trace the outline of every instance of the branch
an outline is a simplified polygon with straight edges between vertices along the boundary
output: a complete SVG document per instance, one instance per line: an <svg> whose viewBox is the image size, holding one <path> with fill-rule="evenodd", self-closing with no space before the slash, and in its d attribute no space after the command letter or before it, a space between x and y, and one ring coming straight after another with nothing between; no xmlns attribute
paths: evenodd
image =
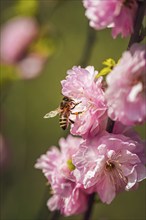
<svg viewBox="0 0 146 220"><path fill-rule="evenodd" d="M139 42L140 37L140 33L142 25L142 23L144 15L146 8L146 0L139 0L138 3L138 7L135 21L134 26L134 32L131 36L128 46L128 50L132 45L133 44L135 44L133 43Z"/></svg>
<svg viewBox="0 0 146 220"><path fill-rule="evenodd" d="M86 67L86 65L87 65L90 58L93 47L96 41L96 34L97 30L96 32L93 28L92 29L89 25L87 31L87 36L85 44L83 50L79 63L80 66L82 67Z"/></svg>
<svg viewBox="0 0 146 220"><path fill-rule="evenodd" d="M92 193L89 197L88 203L88 207L87 211L86 211L84 216L83 219L84 220L89 220L92 212L93 206L95 199L95 193Z"/></svg>
<svg viewBox="0 0 146 220"><path fill-rule="evenodd" d="M55 211L54 213L53 211L53 214L51 218L51 220L55 220L59 219L60 215L60 212L59 211Z"/></svg>
<svg viewBox="0 0 146 220"><path fill-rule="evenodd" d="M146 27L144 27L142 26L139 39L139 42L143 41L143 40L146 36Z"/></svg>

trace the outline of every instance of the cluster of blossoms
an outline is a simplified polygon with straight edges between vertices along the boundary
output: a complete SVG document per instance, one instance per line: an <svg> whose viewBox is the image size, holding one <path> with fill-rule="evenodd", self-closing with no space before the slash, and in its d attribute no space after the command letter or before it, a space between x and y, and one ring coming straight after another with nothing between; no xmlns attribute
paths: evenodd
<svg viewBox="0 0 146 220"><path fill-rule="evenodd" d="M89 195L92 193L97 193L102 202L110 204L118 193L125 190L136 189L139 182L146 178L146 171L145 164L146 160L144 143L129 125L133 125L146 121L146 112L144 111L145 103L145 83L146 54L144 48L134 45L129 51L125 52L118 63L107 77L107 89L104 85L102 76L98 77L98 73L92 65L85 68L75 66L70 70L68 70L66 79L61 82L62 86L62 94L74 100L77 104L71 111L70 120L74 121L70 129L71 134L81 136L75 137L70 135L65 139L63 138L59 140L60 152L57 147L52 147L46 154L41 156L37 161L35 167L42 170L52 189L53 195L48 202L48 206L50 210L60 210L62 214L66 215L79 214L87 209ZM106 131L108 117L112 118L115 122L114 128L112 134ZM127 57L129 61L125 64Z"/></svg>
<svg viewBox="0 0 146 220"><path fill-rule="evenodd" d="M133 31L133 29L136 13L138 7L138 3L137 0L87 0L83 0L84 7L86 8L86 12L85 14L90 21L90 26L98 30L99 30L103 29L107 27L112 28L112 35L115 39L119 33L123 36L121 37L126 37L130 35Z"/></svg>
<svg viewBox="0 0 146 220"><path fill-rule="evenodd" d="M139 182L146 178L146 169L145 165L146 161L145 142L141 140L138 134L134 131L132 126L146 122L146 52L144 46L138 44L134 44L128 51L124 52L118 63L113 65L105 80L100 72L96 71L92 65L85 68L79 66L75 66L71 69L67 71L67 77L61 82L62 88L62 95L69 98L75 103L74 107L70 109L69 120L71 122L70 133L67 138L61 138L59 142L60 150L54 146L38 159L34 168L41 169L50 185L53 195L48 201L47 205L51 211L58 210L65 216L82 213L87 210L90 194L96 193L103 203L110 204L119 192L133 190L137 189ZM134 19L137 8L137 0L104 0L84 0L83 3L87 10L86 14L90 21L90 25L97 29L101 29L111 25L114 28L112 33L115 38L119 32L124 36L130 35L133 30ZM112 132L107 129L109 120L112 120L114 126Z"/></svg>

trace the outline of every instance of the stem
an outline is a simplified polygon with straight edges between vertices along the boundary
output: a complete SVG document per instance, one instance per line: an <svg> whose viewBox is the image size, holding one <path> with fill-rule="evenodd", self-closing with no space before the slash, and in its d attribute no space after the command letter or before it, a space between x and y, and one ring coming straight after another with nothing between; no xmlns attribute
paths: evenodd
<svg viewBox="0 0 146 220"><path fill-rule="evenodd" d="M96 31L94 29L89 26L88 27L87 32L87 36L85 44L83 50L82 55L80 59L79 65L82 67L86 67L87 64L90 58L93 47L96 41Z"/></svg>
<svg viewBox="0 0 146 220"><path fill-rule="evenodd" d="M92 193L89 197L88 203L88 207L87 211L86 211L84 216L83 219L84 220L89 220L92 212L94 202L95 194L96 193Z"/></svg>
<svg viewBox="0 0 146 220"><path fill-rule="evenodd" d="M146 36L146 26L144 29L143 25L140 33L139 42L143 41L143 40Z"/></svg>
<svg viewBox="0 0 146 220"><path fill-rule="evenodd" d="M138 5L137 13L136 15L136 19L134 25L134 33L132 34L128 45L128 50L132 45L133 44L137 42L139 42L140 36L140 32L141 28L144 15L144 14L146 7L146 0L139 0ZM88 208L84 215L83 220L89 220L92 213L93 205L94 203L95 193L94 193L89 196ZM108 121L106 131L110 133L112 133L114 126L115 122L109 118L108 117Z"/></svg>
<svg viewBox="0 0 146 220"><path fill-rule="evenodd" d="M52 220L54 220L59 219L60 215L59 211L55 211L52 216L51 219Z"/></svg>
<svg viewBox="0 0 146 220"><path fill-rule="evenodd" d="M137 42L139 42L140 36L140 32L141 28L144 15L146 8L146 0L139 0L138 3L138 7L135 21L134 26L134 33L132 34L128 45L128 50L132 45L133 44Z"/></svg>

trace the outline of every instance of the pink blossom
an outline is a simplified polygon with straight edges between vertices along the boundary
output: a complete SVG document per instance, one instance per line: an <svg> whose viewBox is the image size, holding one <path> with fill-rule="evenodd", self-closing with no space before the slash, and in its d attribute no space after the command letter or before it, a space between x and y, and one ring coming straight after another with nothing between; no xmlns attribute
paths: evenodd
<svg viewBox="0 0 146 220"><path fill-rule="evenodd" d="M136 0L132 0L131 2L131 4L129 0L128 0L126 0L125 3L121 8L120 14L119 15L115 17L113 24L112 26L111 24L112 30L112 34L113 38L116 38L118 34L120 34L121 32L122 37L126 37L133 33L133 31L134 23L136 15L137 7L138 6ZM128 1L129 1L129 5L128 2Z"/></svg>
<svg viewBox="0 0 146 220"><path fill-rule="evenodd" d="M116 121L117 120L126 125L133 125L143 123L146 119L146 95L145 97L146 91L146 54L144 46L139 46L135 43L129 51L124 52L122 57L118 63L115 67L107 77L107 81L108 87L106 91L106 96L108 108L108 114L110 118Z"/></svg>
<svg viewBox="0 0 146 220"><path fill-rule="evenodd" d="M83 185L85 189L92 187L94 192L96 191L103 202L108 204L112 202L112 201L119 192L126 190L134 189L134 187L137 187L139 182L146 178L146 169L143 162L144 148L139 142L135 141L130 138L120 134L109 134L105 132L101 136L97 136L91 139L87 140L81 144L79 149L73 157L73 162L76 167L80 172L80 181Z"/></svg>
<svg viewBox="0 0 146 220"><path fill-rule="evenodd" d="M69 135L66 139L62 138L60 139L59 144L61 148L61 151L55 147L53 147L49 150L37 160L37 163L35 164L35 168L41 169L48 181L51 186L52 192L53 192L53 196L49 199L47 204L50 210L52 211L57 210L55 209L60 210L62 214L67 215L78 214L85 211L87 207L87 199L88 199L87 195L83 189L81 184L77 183L75 174L76 172L74 165L72 163L72 156L77 150L82 140L81 138L76 138Z"/></svg>
<svg viewBox="0 0 146 220"><path fill-rule="evenodd" d="M87 198L88 198L86 194L81 190L80 185L76 185L75 183L71 182L70 183L70 189L66 188L65 190L69 193L67 195L63 195L55 194L48 200L47 204L48 208L52 211L56 210L60 210L62 215L68 216L83 213L87 208Z"/></svg>
<svg viewBox="0 0 146 220"><path fill-rule="evenodd" d="M45 176L48 180L51 183L55 183L55 179L59 177L60 176L71 180L75 182L75 178L72 171L72 167L70 170L70 165L72 165L68 163L72 161L72 156L78 149L80 145L80 144L83 140L80 138L74 137L70 135L66 138L67 139L61 138L59 141L60 150L56 147L55 146L51 147L51 150L49 149L46 154L43 155L38 159L36 165L35 163L35 167L42 170ZM56 175L59 174L58 176Z"/></svg>
<svg viewBox="0 0 146 220"><path fill-rule="evenodd" d="M72 114L70 115L70 119L74 121L74 124L72 124L71 129L71 133L75 135L79 135L85 138L94 136L104 129L105 129L107 121L107 107L105 103L104 90L103 92L102 85L102 77L96 78L98 72L94 70L94 66L89 66L85 68L78 67L74 66L72 69L67 71L67 76L65 80L61 81L62 87L62 94L71 98L77 103L76 107L72 110Z"/></svg>
<svg viewBox="0 0 146 220"><path fill-rule="evenodd" d="M136 0L130 0L132 1L126 0L98 0L83 0L83 4L86 9L86 10L85 14L90 21L90 26L98 30L103 29L107 27L112 27L112 34L114 38L118 36L117 35L121 33L122 37L126 37L130 35L133 31L133 27L136 13L138 4L137 4Z"/></svg>
<svg viewBox="0 0 146 220"><path fill-rule="evenodd" d="M26 52L28 47L32 42L38 35L38 26L36 20L30 17L14 17L14 18L8 21L3 25L1 30L0 45L1 45L0 50L0 58L2 61L3 62L7 64L13 64L15 63L23 57Z"/></svg>
<svg viewBox="0 0 146 220"><path fill-rule="evenodd" d="M17 63L17 67L18 71L19 74L22 79L30 79L34 78L38 76L42 70L46 61L47 57L45 57L40 54L35 53L31 53L27 55L28 56L22 59L22 60Z"/></svg>

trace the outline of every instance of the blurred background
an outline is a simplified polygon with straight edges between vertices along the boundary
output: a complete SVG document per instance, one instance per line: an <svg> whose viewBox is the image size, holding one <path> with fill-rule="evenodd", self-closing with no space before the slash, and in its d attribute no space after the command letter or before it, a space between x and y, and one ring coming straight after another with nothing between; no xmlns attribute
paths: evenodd
<svg viewBox="0 0 146 220"><path fill-rule="evenodd" d="M49 197L49 187L46 186L46 180L40 170L34 169L34 165L38 157L47 151L50 146L54 145L58 146L58 141L60 137L67 135L68 131L62 131L58 122L58 117L48 120L42 118L48 112L55 109L59 105L61 98L61 88L60 81L65 78L67 70L71 68L75 65L80 65L84 67L87 65L94 65L97 70L102 69L102 62L109 57L113 58L117 61L120 57L122 53L127 47L129 39L122 39L119 37L115 40L112 39L110 30L95 31L89 28L88 21L83 13L85 12L81 0L1 0L1 45L0 52L1 60L0 73L1 105L0 112L1 118L0 141L0 174L1 184L0 191L1 205L0 220L47 220L51 219L52 215L46 207L46 203ZM142 220L146 219L146 213L145 209L146 205L146 191L145 182L143 181L137 191L121 193L110 205L95 204L93 213L92 220ZM145 126L135 127L143 139L146 133ZM64 217L62 215L59 219L73 220L82 219L81 216Z"/></svg>

